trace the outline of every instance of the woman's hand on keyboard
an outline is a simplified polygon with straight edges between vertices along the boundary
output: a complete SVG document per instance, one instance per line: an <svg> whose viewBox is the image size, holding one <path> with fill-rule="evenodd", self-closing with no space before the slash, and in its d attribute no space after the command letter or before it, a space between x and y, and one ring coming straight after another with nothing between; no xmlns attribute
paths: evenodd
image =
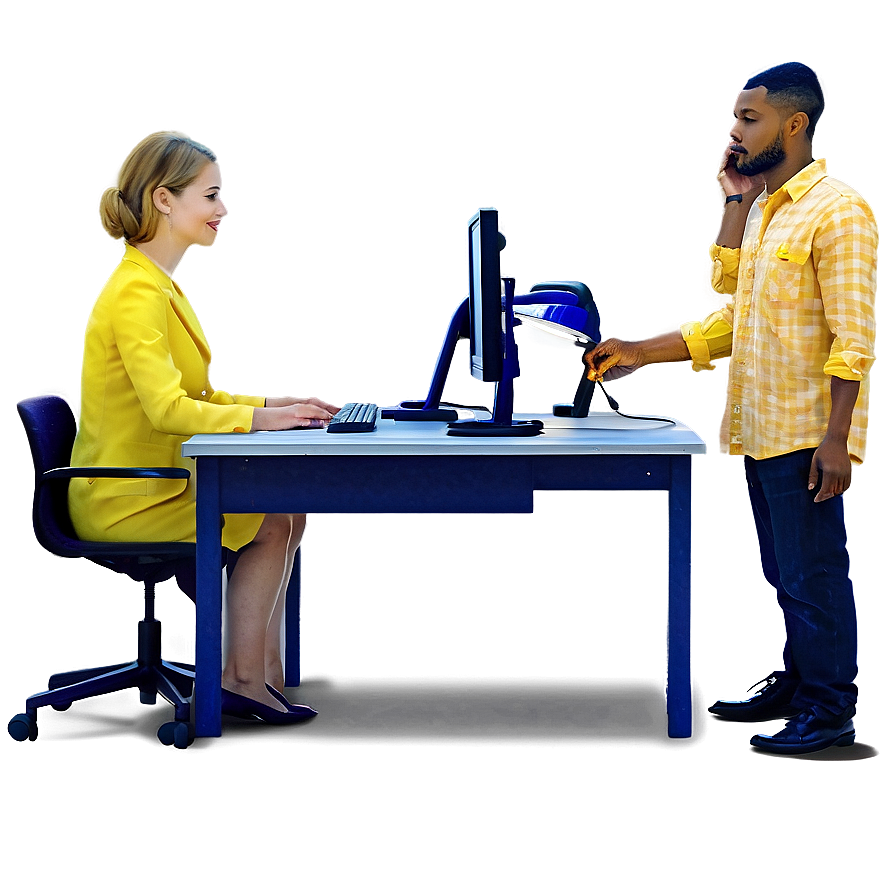
<svg viewBox="0 0 896 896"><path fill-rule="evenodd" d="M303 401L295 400L288 404L269 406L254 409L252 423L252 431L277 431L302 427L321 428L327 425L338 408L330 405L312 403L316 398Z"/></svg>
<svg viewBox="0 0 896 896"><path fill-rule="evenodd" d="M340 408L316 397L303 398L287 397L271 398L269 397L265 399L265 407L270 408L278 408L287 407L293 405L313 405L321 409L328 411L331 415L336 413Z"/></svg>

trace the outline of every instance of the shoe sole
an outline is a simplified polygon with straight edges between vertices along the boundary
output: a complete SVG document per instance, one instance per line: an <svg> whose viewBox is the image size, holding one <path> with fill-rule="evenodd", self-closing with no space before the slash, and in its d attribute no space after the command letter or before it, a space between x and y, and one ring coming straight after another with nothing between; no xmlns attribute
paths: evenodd
<svg viewBox="0 0 896 896"><path fill-rule="evenodd" d="M710 707L707 711L723 721L744 723L761 722L780 720L788 720L799 714L800 710L794 707L786 707L782 710L772 714L740 716L735 713L730 714L723 710L721 712Z"/></svg>
<svg viewBox="0 0 896 896"><path fill-rule="evenodd" d="M750 741L751 745L762 751L784 755L799 755L817 752L833 747L846 747L855 745L856 731L851 731L843 734L832 741L811 745L803 745L771 744L760 739L758 735L753 737Z"/></svg>

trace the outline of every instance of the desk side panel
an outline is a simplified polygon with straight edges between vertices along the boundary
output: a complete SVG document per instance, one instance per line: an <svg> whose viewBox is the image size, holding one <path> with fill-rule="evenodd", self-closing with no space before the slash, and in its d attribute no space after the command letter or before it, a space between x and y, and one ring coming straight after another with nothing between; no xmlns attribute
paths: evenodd
<svg viewBox="0 0 896 896"><path fill-rule="evenodd" d="M669 455L637 455L629 456L594 454L590 455L566 455L551 457L533 457L534 489L541 490L665 490L670 488L672 459Z"/></svg>
<svg viewBox="0 0 896 896"><path fill-rule="evenodd" d="M393 513L531 513L533 509L533 476L531 459L517 456L454 457L450 456L331 456L306 455L284 457L219 457L222 512Z"/></svg>

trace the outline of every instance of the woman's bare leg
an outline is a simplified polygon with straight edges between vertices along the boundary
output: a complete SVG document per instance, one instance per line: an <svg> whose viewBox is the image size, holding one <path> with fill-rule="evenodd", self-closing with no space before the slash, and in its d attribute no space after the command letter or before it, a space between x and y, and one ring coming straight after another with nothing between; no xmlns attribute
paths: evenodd
<svg viewBox="0 0 896 896"><path fill-rule="evenodd" d="M227 657L222 677L222 686L228 690L282 711L287 710L266 688L266 638L273 611L283 586L287 565L288 548L292 540L293 520L291 515L267 514L254 540L244 548L234 570L227 589Z"/></svg>
<svg viewBox="0 0 896 896"><path fill-rule="evenodd" d="M267 683L282 693L284 685L284 673L281 649L281 631L287 591L296 553L301 542L306 522L305 514L296 514L292 516L293 522L291 535L286 552L284 575L271 616L266 633L265 648L265 670Z"/></svg>

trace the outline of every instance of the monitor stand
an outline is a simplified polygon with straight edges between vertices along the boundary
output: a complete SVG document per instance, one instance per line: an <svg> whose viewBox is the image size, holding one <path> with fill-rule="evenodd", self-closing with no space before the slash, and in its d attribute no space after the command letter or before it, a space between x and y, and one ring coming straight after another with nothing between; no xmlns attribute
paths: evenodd
<svg viewBox="0 0 896 896"><path fill-rule="evenodd" d="M512 411L513 401L513 389L512 380L503 380L496 386L495 409L492 417L488 420L473 420L449 422L447 434L453 436L534 436L543 433L543 422L539 420L514 420Z"/></svg>
<svg viewBox="0 0 896 896"><path fill-rule="evenodd" d="M400 421L456 421L458 416L456 410L440 407L442 395L457 343L461 338L469 338L469 300L465 298L456 311L448 328L437 362L426 400L412 400L402 401L397 407L381 408L381 416L386 419L394 419Z"/></svg>
<svg viewBox="0 0 896 896"><path fill-rule="evenodd" d="M520 375L518 352L513 331L516 324L513 314L513 307L515 280L511 278L502 278L506 292L502 298L502 312L504 316L504 333L505 345L503 366L501 380L496 384L493 417L488 420L461 421L449 422L447 434L453 436L534 436L543 432L543 421L535 420L513 421L513 380Z"/></svg>

